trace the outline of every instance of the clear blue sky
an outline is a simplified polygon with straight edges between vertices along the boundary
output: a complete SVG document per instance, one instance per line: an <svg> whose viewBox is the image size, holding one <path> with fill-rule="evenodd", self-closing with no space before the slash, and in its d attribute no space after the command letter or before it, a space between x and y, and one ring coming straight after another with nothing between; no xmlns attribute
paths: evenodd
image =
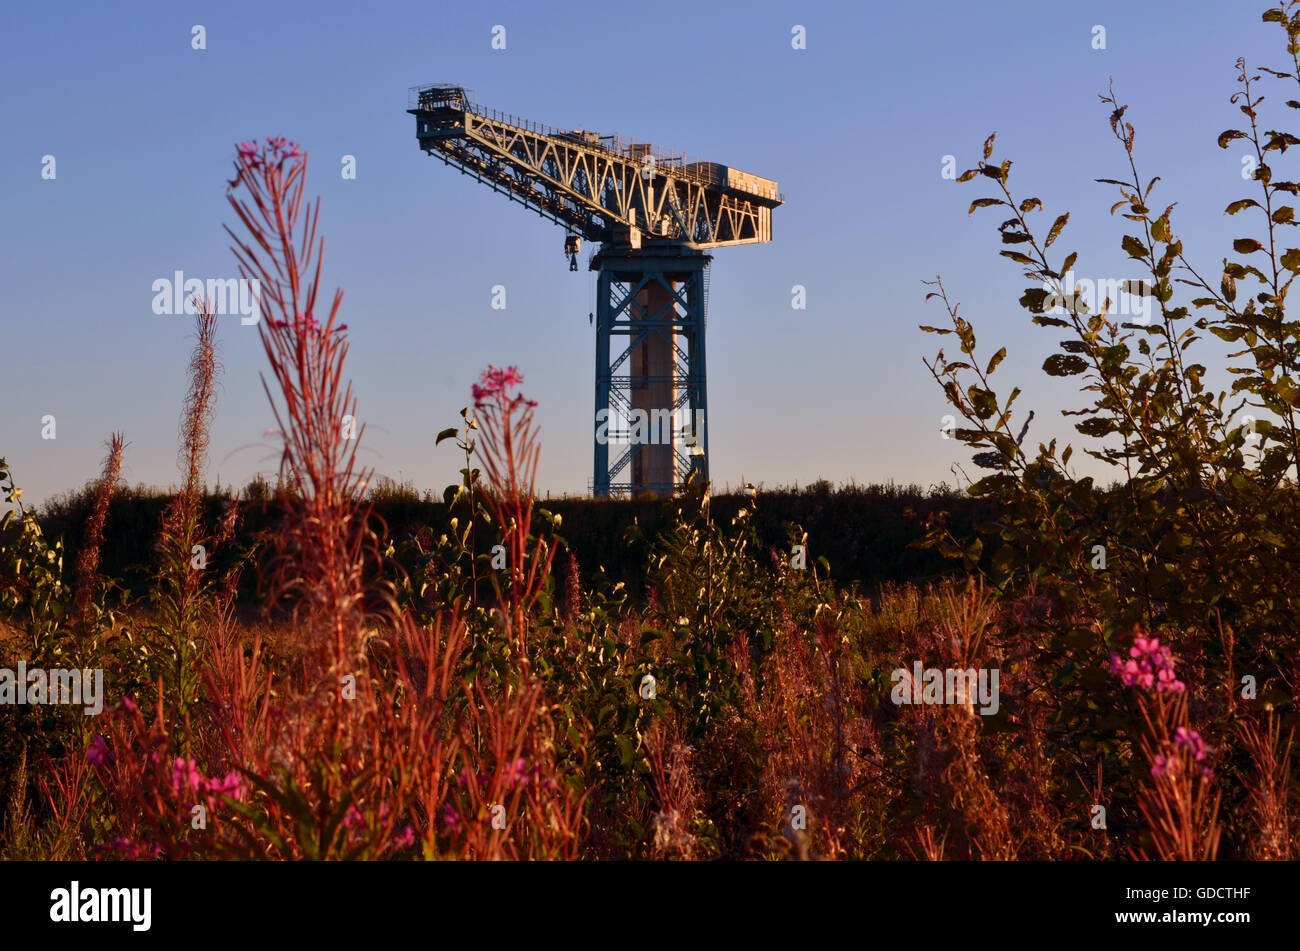
<svg viewBox="0 0 1300 951"><path fill-rule="evenodd" d="M309 193L322 195L326 291L341 285L352 342L350 369L367 429L363 459L387 476L437 491L457 478L455 449L433 438L455 421L482 366L518 364L543 426L542 489L582 493L591 476L594 275L567 271L562 230L418 151L406 105L409 85L447 80L473 87L482 103L557 126L615 131L778 180L788 203L775 211L772 244L718 250L712 270L709 333L712 470L717 483L943 482L969 454L937 433L946 404L921 362L941 342L916 326L944 321L920 282L940 273L987 348L1010 347L996 381L1025 388L1019 406L1039 409L1032 437L1069 433L1058 409L1081 405L1076 382L1046 379L1038 368L1055 341L1016 305L1026 279L998 253L996 212L965 213L988 188L941 178L943 156L970 168L987 133L998 132L998 156L1014 160L1013 190L1045 201L1042 229L1063 209L1074 214L1058 248L1080 251L1080 277L1140 277L1119 249L1122 220L1108 215L1112 192L1092 180L1126 171L1097 98L1111 75L1136 127L1140 170L1163 176L1152 204L1180 201L1175 221L1194 260L1215 274L1233 236L1256 233L1222 209L1252 191L1239 175L1242 149L1218 150L1214 137L1243 118L1230 103L1237 57L1283 69L1277 26L1259 22L1264 2L935 0L931 2L563 4L315 3L7 3L0 14L0 221L0 449L32 502L79 486L97 472L108 433L121 428L130 440L122 473L130 483L175 484L178 422L192 333L190 320L152 314L152 281L181 269L188 276L235 277L225 191L236 141L282 133L310 150ZM277 464L256 328L225 317L219 329L223 374L208 477L240 485ZM1273 80L1265 85L1269 120L1287 121L1274 106L1300 93ZM807 310L791 309L792 285L807 287ZM57 440L41 440L41 418L57 417ZM507 287L507 309L490 308L491 287ZM340 177L341 156L356 156L356 180ZM192 25L206 27L206 50L191 49ZM41 179L44 155L56 156L57 179ZM807 49L791 48L793 25L806 27ZM506 50L491 49L492 27L506 27ZM1106 50L1092 49L1094 25L1106 27Z"/></svg>

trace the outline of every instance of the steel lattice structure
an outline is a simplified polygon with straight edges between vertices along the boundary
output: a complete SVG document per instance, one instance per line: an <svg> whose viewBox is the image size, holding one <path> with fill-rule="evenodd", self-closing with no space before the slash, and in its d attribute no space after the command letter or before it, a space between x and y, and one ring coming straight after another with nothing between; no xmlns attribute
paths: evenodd
<svg viewBox="0 0 1300 951"><path fill-rule="evenodd" d="M589 266L598 273L594 464L594 494L672 494L693 470L707 477L705 322L709 249L771 241L771 210L783 203L776 182L710 162L689 162L646 145L583 130L564 131L481 107L463 85L437 84L412 88L408 111L415 117L420 149L567 228L565 251L575 271L581 237L602 245ZM628 446L622 453L610 453L611 443ZM627 344L614 348L613 339L623 337Z"/></svg>

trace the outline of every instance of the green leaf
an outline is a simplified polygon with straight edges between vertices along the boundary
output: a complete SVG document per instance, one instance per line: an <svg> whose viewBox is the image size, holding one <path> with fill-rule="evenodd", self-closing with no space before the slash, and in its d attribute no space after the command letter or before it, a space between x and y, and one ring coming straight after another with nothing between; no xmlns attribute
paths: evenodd
<svg viewBox="0 0 1300 951"><path fill-rule="evenodd" d="M970 496L980 496L1000 493L1009 489L1014 486L1016 482L1015 477L1005 472L1000 472L986 476L973 483L967 491ZM995 556L995 568L996 566L996 554Z"/></svg>
<svg viewBox="0 0 1300 951"><path fill-rule="evenodd" d="M435 446L439 444L446 439L451 438L455 438L458 434L459 430L454 427L442 430L438 435L435 442Z"/></svg>
<svg viewBox="0 0 1300 951"><path fill-rule="evenodd" d="M1043 370L1053 376L1071 376L1085 371L1088 367L1088 362L1079 356L1064 354L1054 354L1046 359L1043 365Z"/></svg>
<svg viewBox="0 0 1300 951"><path fill-rule="evenodd" d="M1148 253L1147 249L1137 237L1130 235L1125 235L1122 240L1122 248L1132 257L1141 260L1146 260Z"/></svg>
<svg viewBox="0 0 1300 951"><path fill-rule="evenodd" d="M1168 242L1171 237L1171 233L1168 209L1162 216L1152 223L1152 236L1155 241L1164 242Z"/></svg>
<svg viewBox="0 0 1300 951"><path fill-rule="evenodd" d="M1114 424L1111 420L1101 417L1094 417L1076 424L1076 429L1086 435L1096 437L1103 437L1114 431Z"/></svg>
<svg viewBox="0 0 1300 951"><path fill-rule="evenodd" d="M1237 294L1235 278L1226 271L1221 281L1221 293L1228 302L1234 302Z"/></svg>
<svg viewBox="0 0 1300 951"><path fill-rule="evenodd" d="M618 746L621 764L625 767L629 767L632 763L634 756L634 745L632 739L625 735L620 734L615 737L616 742Z"/></svg>
<svg viewBox="0 0 1300 951"><path fill-rule="evenodd" d="M1234 215L1248 207L1261 207L1258 202L1253 199L1242 199L1233 202L1228 205L1225 210L1225 214Z"/></svg>
<svg viewBox="0 0 1300 951"><path fill-rule="evenodd" d="M991 418L997 411L997 403L996 396L992 391L973 385L966 392L978 419L985 420Z"/></svg>
<svg viewBox="0 0 1300 951"><path fill-rule="evenodd" d="M1043 288L1027 288L1018 302L1032 313L1042 314L1046 309L1046 304L1049 298L1053 296L1051 292Z"/></svg>
<svg viewBox="0 0 1300 951"><path fill-rule="evenodd" d="M1285 251L1281 258L1281 263L1284 268L1293 272L1300 272L1300 249L1292 248Z"/></svg>
<svg viewBox="0 0 1300 951"><path fill-rule="evenodd" d="M974 352L976 345L976 339L973 329L970 324L963 321L957 326L956 331L961 341L961 348L962 352L969 355Z"/></svg>
<svg viewBox="0 0 1300 951"><path fill-rule="evenodd" d="M1056 219L1049 232L1044 245L1045 248L1050 247L1054 242L1062 231L1069 219L1069 214L1068 212L1061 215Z"/></svg>

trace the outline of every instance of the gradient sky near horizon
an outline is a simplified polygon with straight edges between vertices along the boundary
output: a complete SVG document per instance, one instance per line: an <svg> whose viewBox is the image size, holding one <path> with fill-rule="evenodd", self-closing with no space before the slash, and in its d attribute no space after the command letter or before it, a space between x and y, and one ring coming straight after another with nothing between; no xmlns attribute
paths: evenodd
<svg viewBox="0 0 1300 951"><path fill-rule="evenodd" d="M455 422L482 367L519 365L543 431L540 488L556 493L585 493L591 478L594 274L567 270L562 229L420 152L406 107L408 86L444 80L474 88L481 103L554 126L616 132L778 180L787 203L774 212L772 244L717 250L712 266L708 326L711 474L719 485L848 482L956 483L952 463L969 466L969 451L938 431L948 406L921 361L950 341L917 330L947 320L921 283L939 274L978 334L982 359L1007 344L996 389L1024 388L1017 409L1037 409L1030 440L1075 436L1058 410L1084 405L1077 379L1047 379L1039 368L1059 338L1032 325L1017 301L1027 284L1018 266L998 256L997 211L966 212L991 183L957 184L941 175L948 154L960 171L976 165L985 136L997 131L997 158L1013 160L1012 193L1041 198L1040 234L1063 209L1072 221L1053 251L1078 250L1077 276L1101 280L1142 277L1118 246L1126 222L1109 214L1114 192L1093 179L1126 177L1127 162L1098 99L1111 77L1137 131L1137 161L1144 178L1160 175L1152 207L1179 202L1173 223L1202 272L1216 276L1233 237L1258 234L1259 222L1224 217L1223 207L1259 188L1241 177L1242 142L1221 151L1215 137L1244 119L1233 104L1237 58L1283 70L1287 63L1279 28L1259 22L1266 3L1142 0L885 3L696 2L539 4L214 2L6 4L0 14L0 275L0 447L29 503L79 487L98 472L110 431L127 434L123 476L130 484L175 485L178 430L193 319L152 313L156 278L238 276L223 225L234 219L224 196L237 141L282 133L310 151L308 193L322 196L326 294L341 285L351 345L348 367L367 429L361 459L380 475L436 492L458 479L456 449L433 438ZM257 329L226 316L218 327L222 373L208 469L209 482L240 486L278 465ZM1281 104L1300 88L1265 77L1265 128L1286 123ZM206 50L191 49L192 25L205 26ZM492 286L507 288L507 308L491 309ZM57 439L41 439L43 416L56 416ZM806 287L806 310L792 309L792 286ZM356 180L341 177L342 156L355 156ZM506 27L506 49L492 49L493 26ZM791 48L793 26L806 28L806 49ZM42 179L44 155L55 156L57 178ZM1096 25L1105 27L1105 50L1093 49Z"/></svg>

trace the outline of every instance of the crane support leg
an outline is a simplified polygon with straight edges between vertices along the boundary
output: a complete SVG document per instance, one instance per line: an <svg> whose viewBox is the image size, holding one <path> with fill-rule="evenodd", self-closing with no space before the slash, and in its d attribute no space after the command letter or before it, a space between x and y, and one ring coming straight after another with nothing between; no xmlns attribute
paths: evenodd
<svg viewBox="0 0 1300 951"><path fill-rule="evenodd" d="M678 492L693 471L707 479L707 412L704 338L706 301L705 271L712 257L676 244L637 248L603 247L590 266L598 272L593 492L597 496L670 496Z"/></svg>

